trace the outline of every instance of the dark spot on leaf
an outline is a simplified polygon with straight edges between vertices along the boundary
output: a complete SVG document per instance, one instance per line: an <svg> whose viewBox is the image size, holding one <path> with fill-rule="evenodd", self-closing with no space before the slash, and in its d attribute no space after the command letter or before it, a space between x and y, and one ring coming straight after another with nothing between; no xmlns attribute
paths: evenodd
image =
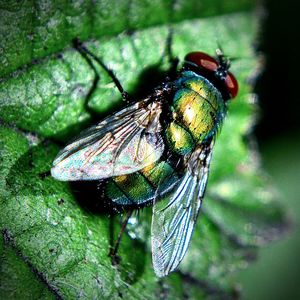
<svg viewBox="0 0 300 300"><path fill-rule="evenodd" d="M58 53L56 56L57 59L63 59L63 54L62 53Z"/></svg>
<svg viewBox="0 0 300 300"><path fill-rule="evenodd" d="M7 229L4 229L3 231L3 235L4 243L6 244L10 244L12 240L11 235Z"/></svg>
<svg viewBox="0 0 300 300"><path fill-rule="evenodd" d="M65 202L64 199L60 198L62 199L60 199L57 201L58 205L61 205Z"/></svg>

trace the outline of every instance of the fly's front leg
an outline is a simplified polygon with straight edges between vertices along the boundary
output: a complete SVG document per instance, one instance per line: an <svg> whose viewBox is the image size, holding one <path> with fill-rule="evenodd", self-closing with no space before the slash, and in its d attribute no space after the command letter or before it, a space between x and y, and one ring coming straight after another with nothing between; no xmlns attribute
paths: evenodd
<svg viewBox="0 0 300 300"><path fill-rule="evenodd" d="M166 43L166 51L165 51L168 58L168 60L171 66L170 69L171 76L176 76L178 64L179 64L179 60L178 57L174 56L172 49L174 33L174 30L171 24L174 22L174 14L176 9L177 1L179 0L172 0L170 1L169 18L168 33Z"/></svg>
<svg viewBox="0 0 300 300"><path fill-rule="evenodd" d="M115 85L119 91L123 99L126 103L130 103L130 99L129 95L124 89L122 85L111 69L107 67L100 57L99 57L94 54L77 39L74 42L74 46L87 60L90 65L91 60L89 59L91 58L98 63L100 67L102 67L111 78ZM91 62L91 68L92 67L94 71L96 71L94 66ZM96 77L97 75L99 81L99 74L96 73Z"/></svg>
<svg viewBox="0 0 300 300"><path fill-rule="evenodd" d="M178 65L179 61L178 57L174 56L172 49L174 32L173 29L174 28L169 27L166 42L166 46L164 52L167 57L168 61L170 65L170 77L172 78L176 76L177 70Z"/></svg>

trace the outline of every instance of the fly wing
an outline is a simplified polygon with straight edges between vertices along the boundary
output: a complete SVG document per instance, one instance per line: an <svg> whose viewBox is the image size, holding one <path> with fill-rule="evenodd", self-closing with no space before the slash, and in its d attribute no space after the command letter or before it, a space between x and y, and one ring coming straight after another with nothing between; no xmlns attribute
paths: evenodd
<svg viewBox="0 0 300 300"><path fill-rule="evenodd" d="M52 176L59 180L65 181L86 180L93 180L106 178L135 172L156 161L161 157L164 149L164 144L160 133L161 127L159 120L161 112L161 107L159 102L153 102L147 105L146 101L141 101L105 119L97 125L90 128L85 131L76 139L60 151L53 163L53 167L51 171Z"/></svg>
<svg viewBox="0 0 300 300"><path fill-rule="evenodd" d="M162 277L167 275L174 270L175 270L183 258L187 250L201 205L207 183L209 167L211 158L213 142L201 146L193 152L187 163L187 167L185 173L171 193L156 202L153 207L152 228L152 255L154 270L157 276Z"/></svg>

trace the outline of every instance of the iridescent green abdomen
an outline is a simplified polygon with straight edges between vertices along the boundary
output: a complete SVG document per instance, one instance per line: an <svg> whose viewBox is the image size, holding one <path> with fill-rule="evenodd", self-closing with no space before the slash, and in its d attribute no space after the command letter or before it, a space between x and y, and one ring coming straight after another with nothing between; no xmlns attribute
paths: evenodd
<svg viewBox="0 0 300 300"><path fill-rule="evenodd" d="M174 121L169 126L166 133L168 142L171 149L179 154L183 155L191 152L197 144L199 144L209 137L214 135L225 114L225 107L224 102L220 93L208 80L201 76L197 75L194 72L188 71L183 73L177 83L179 87L174 96L172 106L173 117Z"/></svg>
<svg viewBox="0 0 300 300"><path fill-rule="evenodd" d="M122 205L140 206L153 201L156 193L160 193L161 196L168 191L178 178L173 169L167 162L162 161L150 165L137 172L130 174L116 177L108 181L108 182L105 188L105 195L112 200L115 204Z"/></svg>

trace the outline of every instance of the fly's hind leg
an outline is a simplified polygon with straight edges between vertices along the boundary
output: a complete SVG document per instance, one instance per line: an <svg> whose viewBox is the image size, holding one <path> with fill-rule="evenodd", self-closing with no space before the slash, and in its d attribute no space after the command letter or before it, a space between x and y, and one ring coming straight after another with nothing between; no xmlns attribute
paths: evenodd
<svg viewBox="0 0 300 300"><path fill-rule="evenodd" d="M117 239L113 248L112 247L109 253L112 259L112 264L115 265L119 263L119 259L117 255L117 254L121 241L123 235L129 220L132 214L133 210L134 209L129 209L127 212L127 213L123 222L122 223L120 231Z"/></svg>
<svg viewBox="0 0 300 300"><path fill-rule="evenodd" d="M98 64L111 78L115 85L119 91L122 97L125 102L130 102L129 95L124 89L122 85L112 70L106 66L102 59L94 54L86 47L83 44L79 39L75 39L74 42L74 46L85 58L91 67L94 71L96 75L96 78L93 85L94 89L95 89L98 82L100 78L92 61L93 60L98 63Z"/></svg>

